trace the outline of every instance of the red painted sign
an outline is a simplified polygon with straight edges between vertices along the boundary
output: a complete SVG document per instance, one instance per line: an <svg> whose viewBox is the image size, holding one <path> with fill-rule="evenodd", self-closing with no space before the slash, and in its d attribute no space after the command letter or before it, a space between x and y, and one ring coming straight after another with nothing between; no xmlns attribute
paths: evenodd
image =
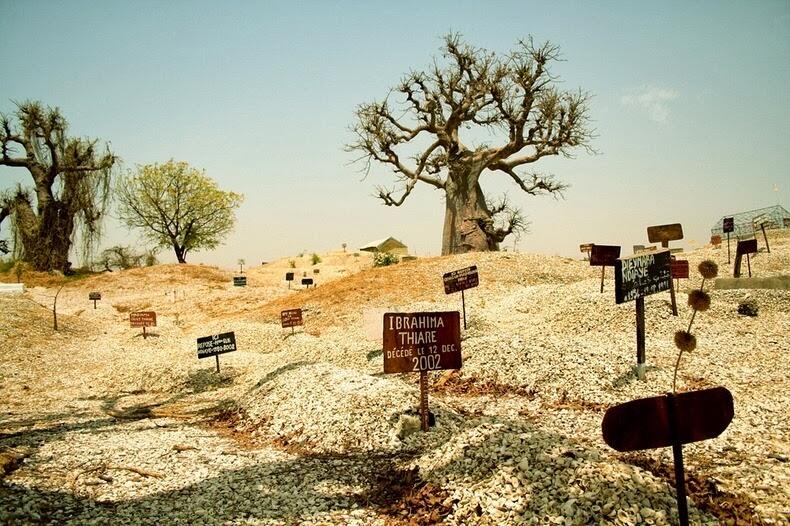
<svg viewBox="0 0 790 526"><path fill-rule="evenodd" d="M689 277L689 262L686 260L676 260L670 262L670 270L672 279L681 279L679 278L688 279Z"/></svg>
<svg viewBox="0 0 790 526"><path fill-rule="evenodd" d="M444 312L384 313L383 321L384 373L420 372L433 370L460 369L462 364L460 332L460 316L458 311Z"/></svg>
<svg viewBox="0 0 790 526"><path fill-rule="evenodd" d="M141 327L149 327L157 325L156 320L156 313L152 311L141 311L137 312L130 312L130 324L132 328Z"/></svg>
<svg viewBox="0 0 790 526"><path fill-rule="evenodd" d="M298 309L293 309L281 311L281 324L282 328L288 328L303 325L302 313L302 309L296 308Z"/></svg>
<svg viewBox="0 0 790 526"><path fill-rule="evenodd" d="M669 395L635 400L610 408L605 414L602 425L604 441L615 450L623 452L665 447L678 443L683 444L714 438L720 435L728 426L734 415L733 397L725 387L714 388L680 393L675 395L676 408L677 436L673 437L670 421Z"/></svg>

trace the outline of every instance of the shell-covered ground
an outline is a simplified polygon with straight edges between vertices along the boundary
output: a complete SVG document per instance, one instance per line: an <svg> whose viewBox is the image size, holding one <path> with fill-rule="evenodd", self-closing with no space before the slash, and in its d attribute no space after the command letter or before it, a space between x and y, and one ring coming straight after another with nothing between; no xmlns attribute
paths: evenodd
<svg viewBox="0 0 790 526"><path fill-rule="evenodd" d="M7 524L658 524L677 524L671 449L619 454L604 444L600 425L607 408L629 400L663 394L671 389L677 351L673 332L687 327L692 313L686 302L688 292L702 283L695 266L706 258L718 262L720 276L732 276L725 249L706 246L679 256L690 261L691 279L679 281L677 318L670 311L669 292L646 298L646 380L635 379L635 303L615 304L611 267L600 293L600 270L581 260L517 253L485 253L423 259L372 269L369 254L327 254L314 266L309 255L246 268L247 287L233 287L233 271L193 265L167 265L109 273L68 282L57 296L58 330L53 330L52 306L59 280L23 275L30 285L24 295L0 295L0 523ZM716 290L709 281L712 306L694 317L697 348L680 361L678 391L725 385L733 394L736 416L718 438L684 446L690 517L693 524L787 524L790 513L790 441L788 368L790 361L790 291L758 289ZM471 265L479 267L480 286L465 293L468 328L462 331L462 370L430 374L430 407L436 422L429 432L416 431L419 390L417 374L383 375L380 338L370 338L381 312L460 310L460 294L444 295L442 273ZM769 230L771 253L762 250L749 261L755 277L790 275L790 235ZM217 373L214 359L197 360L196 338L234 330L239 351L222 355ZM129 326L129 311L155 310L158 325L143 333ZM304 326L286 330L278 324L281 309L303 308ZM758 308L757 317L739 314L739 304L747 300ZM91 290L103 293L95 309L87 297ZM305 290L298 282L312 276L318 286ZM289 289L283 275L291 270L297 279Z"/></svg>

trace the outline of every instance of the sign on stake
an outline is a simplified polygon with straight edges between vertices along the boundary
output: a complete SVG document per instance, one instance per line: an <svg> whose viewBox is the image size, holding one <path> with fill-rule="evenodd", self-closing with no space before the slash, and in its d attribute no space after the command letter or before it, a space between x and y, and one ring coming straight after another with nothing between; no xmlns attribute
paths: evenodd
<svg viewBox="0 0 790 526"><path fill-rule="evenodd" d="M281 324L282 328L291 328L291 334L294 335L294 326L302 326L303 324L302 312L301 308L292 309L286 310L281 311Z"/></svg>
<svg viewBox="0 0 790 526"><path fill-rule="evenodd" d="M752 277L750 265L750 254L758 252L756 239L746 240L738 241L734 266L734 271L733 276L736 278L740 277L741 273L742 256L746 254L749 277Z"/></svg>
<svg viewBox="0 0 790 526"><path fill-rule="evenodd" d="M237 350L235 336L235 332L228 332L204 337L197 338L197 347L198 359L214 356L216 360L216 372L220 373L219 355Z"/></svg>
<svg viewBox="0 0 790 526"><path fill-rule="evenodd" d="M590 266L602 266L601 277L601 294L604 290L605 266L614 266L616 260L620 257L621 247L617 246L599 245L593 244L590 256Z"/></svg>
<svg viewBox="0 0 790 526"><path fill-rule="evenodd" d="M673 255L670 265L670 271L672 279L676 279L676 290L680 291L679 290L679 279L689 279L689 262L686 260L675 260Z"/></svg>
<svg viewBox="0 0 790 526"><path fill-rule="evenodd" d="M246 286L247 282L247 280L246 276L234 276L233 279L233 285L236 286Z"/></svg>
<svg viewBox="0 0 790 526"><path fill-rule="evenodd" d="M467 327L466 316L464 290L479 286L479 276L476 265L443 274L444 287L446 295L460 291L462 298L462 305L464 325L465 331Z"/></svg>
<svg viewBox="0 0 790 526"><path fill-rule="evenodd" d="M663 250L658 252L635 255L618 259L615 264L615 296L616 304L636 300L637 360L637 375L638 379L644 379L645 349L645 316L644 297L653 294L672 288L670 265L670 254L668 250Z"/></svg>
<svg viewBox="0 0 790 526"><path fill-rule="evenodd" d="M592 249L593 243L588 243L584 244L580 244L580 252L585 253L586 255L586 260L590 260L590 253Z"/></svg>
<svg viewBox="0 0 790 526"><path fill-rule="evenodd" d="M97 303L96 302L102 299L101 294L100 292L90 292L89 295L89 300L92 300L94 304L94 309L98 308L97 307Z"/></svg>
<svg viewBox="0 0 790 526"><path fill-rule="evenodd" d="M383 345L384 373L420 372L420 403L421 429L427 432L429 426L428 403L428 371L437 370L460 369L462 365L460 329L460 317L458 311L444 312L386 313L383 317Z"/></svg>
<svg viewBox="0 0 790 526"><path fill-rule="evenodd" d="M294 279L294 272L286 272L285 279L287 281L289 290L291 287L291 283Z"/></svg>
<svg viewBox="0 0 790 526"><path fill-rule="evenodd" d="M153 311L130 312L130 324L132 328L141 327L143 328L143 336L145 340L147 338L146 327L157 326L156 313Z"/></svg>
<svg viewBox="0 0 790 526"><path fill-rule="evenodd" d="M670 224L647 227L648 240L652 243L657 242L661 243L662 248L669 248L669 242L672 241L683 239L683 232L681 223ZM675 291L674 287L669 287L671 299L672 315L678 316Z"/></svg>
<svg viewBox="0 0 790 526"><path fill-rule="evenodd" d="M723 220L723 233L727 234L728 259L728 264L730 264L730 233L734 231L734 217L725 217Z"/></svg>
<svg viewBox="0 0 790 526"><path fill-rule="evenodd" d="M614 449L621 452L660 448L671 446L673 451L679 521L681 526L688 526L688 516L682 448L683 444L716 438L727 428L735 414L732 394L724 386L707 389L635 400L612 407L606 411L602 424L602 432L605 442Z"/></svg>

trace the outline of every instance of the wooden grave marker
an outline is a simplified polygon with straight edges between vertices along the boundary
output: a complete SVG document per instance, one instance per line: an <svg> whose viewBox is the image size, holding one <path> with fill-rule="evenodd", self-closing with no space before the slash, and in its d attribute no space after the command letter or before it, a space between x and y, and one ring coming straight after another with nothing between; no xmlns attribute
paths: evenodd
<svg viewBox="0 0 790 526"><path fill-rule="evenodd" d="M581 253L585 253L586 255L585 259L588 260L590 259L590 255L592 248L594 244L592 243L587 243L585 244L580 244L580 251Z"/></svg>
<svg viewBox="0 0 790 526"><path fill-rule="evenodd" d="M758 252L756 239L751 239L747 240L742 240L737 243L733 276L736 278L740 277L741 273L742 256L746 254L749 277L751 277L750 254Z"/></svg>
<svg viewBox="0 0 790 526"><path fill-rule="evenodd" d="M291 282L294 281L294 272L286 272L285 279L286 280L288 284L288 287L290 290Z"/></svg>
<svg viewBox="0 0 790 526"><path fill-rule="evenodd" d="M94 305L94 309L98 308L97 307L97 303L96 302L102 299L101 293L99 292L93 291L95 292L89 292L89 301L93 301Z"/></svg>
<svg viewBox="0 0 790 526"><path fill-rule="evenodd" d="M766 227L770 227L774 225L773 219L764 214L760 214L762 215L757 216L752 219L753 225L753 231L756 227L761 229L763 234L767 252L770 253L770 248L769 243L767 238Z"/></svg>
<svg viewBox="0 0 790 526"><path fill-rule="evenodd" d="M214 356L216 360L216 372L220 373L219 355L235 351L237 350L235 334L233 331L214 335L197 338L197 351L198 359L208 358Z"/></svg>
<svg viewBox="0 0 790 526"><path fill-rule="evenodd" d="M670 270L671 278L676 280L676 289L679 290L679 279L689 279L689 264L688 260L676 260L673 258L670 263Z"/></svg>
<svg viewBox="0 0 790 526"><path fill-rule="evenodd" d="M665 291L672 287L670 265L670 254L668 249L653 253L641 254L617 259L615 266L615 299L617 304L635 300L636 304L637 377L644 380L645 348L645 314L644 297L653 294Z"/></svg>
<svg viewBox="0 0 790 526"><path fill-rule="evenodd" d="M590 255L590 266L602 266L601 277L601 294L604 290L605 268L607 266L614 266L616 261L620 256L621 250L620 246L601 245L593 244Z"/></svg>
<svg viewBox="0 0 790 526"><path fill-rule="evenodd" d="M157 325L156 313L153 311L139 311L130 313L130 326L133 328L142 327L144 339L147 338L146 327L151 327Z"/></svg>
<svg viewBox="0 0 790 526"><path fill-rule="evenodd" d="M459 311L443 312L385 313L383 317L383 330L382 341L383 345L384 373L397 373L420 372L420 410L422 431L427 431L429 426L428 403L428 371L455 369L460 369L462 365Z"/></svg>
<svg viewBox="0 0 790 526"><path fill-rule="evenodd" d="M652 243L657 242L661 243L662 248L669 248L669 242L683 239L683 232L681 223L675 223L673 224L659 225L647 227L648 240ZM671 309L674 316L678 316L675 291L674 287L669 287L671 302ZM679 253L683 249L670 249L670 253L674 250Z"/></svg>
<svg viewBox="0 0 790 526"><path fill-rule="evenodd" d="M724 217L723 222L722 228L723 232L727 234L728 264L730 264L730 233L734 231L734 217Z"/></svg>
<svg viewBox="0 0 790 526"><path fill-rule="evenodd" d="M281 328L291 328L291 334L294 335L294 326L303 326L302 308L298 308L294 309L290 309L281 311Z"/></svg>
<svg viewBox="0 0 790 526"><path fill-rule="evenodd" d="M314 285L313 280L312 278L302 278L301 283L303 285L307 287L305 288L309 288L311 286L309 285Z"/></svg>
<svg viewBox="0 0 790 526"><path fill-rule="evenodd" d="M728 427L734 415L734 406L731 394L724 386L706 389L634 400L612 407L606 411L602 424L602 432L605 442L616 451L624 452L667 447L671 446L673 451L679 519L681 526L688 526L688 517L682 449L683 444L711 439L718 436Z"/></svg>
<svg viewBox="0 0 790 526"><path fill-rule="evenodd" d="M237 287L242 287L247 285L247 280L246 276L234 276L233 279L233 285Z"/></svg>
<svg viewBox="0 0 790 526"><path fill-rule="evenodd" d="M464 325L464 329L467 329L464 290L479 286L479 276L476 265L443 274L443 279L445 294L451 294L460 291L462 299L462 305Z"/></svg>

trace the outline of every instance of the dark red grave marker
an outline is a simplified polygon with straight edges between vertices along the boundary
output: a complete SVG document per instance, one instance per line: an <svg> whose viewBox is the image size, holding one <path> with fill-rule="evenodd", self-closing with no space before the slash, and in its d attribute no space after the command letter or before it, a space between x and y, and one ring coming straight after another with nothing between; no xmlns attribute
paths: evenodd
<svg viewBox="0 0 790 526"><path fill-rule="evenodd" d="M446 273L442 276L446 295L460 291L462 298L462 306L464 325L464 329L467 329L465 303L464 290L479 286L479 274L475 265L469 267Z"/></svg>
<svg viewBox="0 0 790 526"><path fill-rule="evenodd" d="M590 266L602 266L601 277L601 294L604 290L605 266L614 266L616 260L620 257L621 247L617 246L601 245L593 244L590 254Z"/></svg>
<svg viewBox="0 0 790 526"><path fill-rule="evenodd" d="M146 327L157 326L156 317L156 313L153 311L130 312L130 324L132 328L143 327L143 334L144 340L147 336L146 331Z"/></svg>
<svg viewBox="0 0 790 526"><path fill-rule="evenodd" d="M621 452L667 447L672 446L676 481L676 494L681 526L688 526L688 518L682 450L682 445L717 437L727 428L734 416L734 405L731 393L724 386L707 389L635 400L612 407L606 411L602 424L602 432L605 442L614 449Z"/></svg>
<svg viewBox="0 0 790 526"><path fill-rule="evenodd" d="M384 373L393 373L419 372L421 392L421 426L423 431L428 431L428 391L427 372L433 370L460 369L462 365L460 329L460 317L458 311L443 312L385 313L383 319L383 345Z"/></svg>

